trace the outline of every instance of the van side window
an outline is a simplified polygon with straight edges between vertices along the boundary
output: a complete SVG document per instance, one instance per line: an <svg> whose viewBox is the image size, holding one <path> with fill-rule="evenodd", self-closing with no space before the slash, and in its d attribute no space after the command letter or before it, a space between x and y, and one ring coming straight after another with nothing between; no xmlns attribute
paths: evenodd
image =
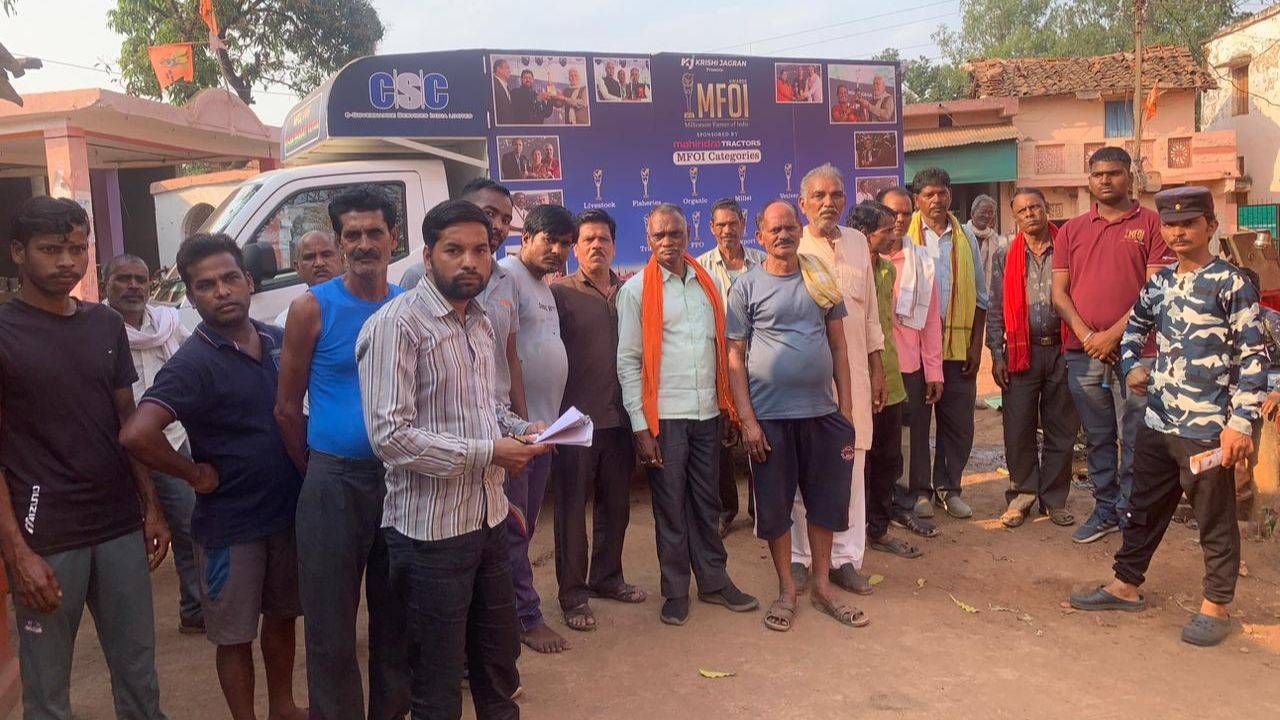
<svg viewBox="0 0 1280 720"><path fill-rule="evenodd" d="M330 200L350 185L337 185L303 190L288 197L258 229L247 243L266 246L272 250L276 258L278 271L272 278L264 280L258 287L259 291L277 289L301 282L293 268L297 241L312 231L323 231L333 237L334 231L329 219L327 209ZM405 223L406 209L406 187L400 181L375 183L394 198L397 208L398 245L393 253L392 262L408 255L408 235Z"/></svg>

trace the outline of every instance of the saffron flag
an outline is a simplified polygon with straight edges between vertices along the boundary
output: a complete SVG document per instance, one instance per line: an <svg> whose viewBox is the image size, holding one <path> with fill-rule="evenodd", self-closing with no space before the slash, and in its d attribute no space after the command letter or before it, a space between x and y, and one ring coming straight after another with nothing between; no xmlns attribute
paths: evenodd
<svg viewBox="0 0 1280 720"><path fill-rule="evenodd" d="M190 82L194 80L194 66L192 46L189 42L148 47L151 62L161 89L165 89L181 79Z"/></svg>
<svg viewBox="0 0 1280 720"><path fill-rule="evenodd" d="M1157 109L1158 89L1158 81L1152 88L1146 99L1144 106L1144 122L1150 122L1156 114Z"/></svg>
<svg viewBox="0 0 1280 720"><path fill-rule="evenodd" d="M213 0L200 0L199 11L201 18L213 35L219 35L219 28L213 5Z"/></svg>
<svg viewBox="0 0 1280 720"><path fill-rule="evenodd" d="M220 32L219 27L212 0L200 0L199 9L199 13L202 20L209 29L209 42L210 50L216 53L217 51L226 49L226 45L219 36Z"/></svg>

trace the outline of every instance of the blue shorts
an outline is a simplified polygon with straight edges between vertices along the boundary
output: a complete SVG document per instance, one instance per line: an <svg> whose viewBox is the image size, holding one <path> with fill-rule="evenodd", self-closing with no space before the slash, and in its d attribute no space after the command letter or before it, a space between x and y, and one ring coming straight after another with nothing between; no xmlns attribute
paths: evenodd
<svg viewBox="0 0 1280 720"><path fill-rule="evenodd" d="M837 412L822 417L798 419L758 420L771 449L764 462L752 462L756 508L756 535L763 540L777 539L790 530L792 510L797 490L803 499L808 523L835 532L847 530L854 468L854 429L842 415Z"/></svg>

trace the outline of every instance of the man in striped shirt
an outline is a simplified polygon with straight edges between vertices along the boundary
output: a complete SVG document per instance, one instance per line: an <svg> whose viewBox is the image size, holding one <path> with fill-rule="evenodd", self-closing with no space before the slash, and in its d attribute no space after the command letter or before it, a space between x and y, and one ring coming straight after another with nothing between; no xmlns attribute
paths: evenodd
<svg viewBox="0 0 1280 720"><path fill-rule="evenodd" d="M391 579L407 612L406 629L417 650L411 663L413 717L460 717L464 657L477 719L519 717L514 700L519 631L504 522L510 510L503 488L504 470L513 475L550 447L529 444L526 435L542 429L519 418L495 400L495 344L493 328L475 298L486 285L493 268L489 217L470 201L450 200L435 206L422 221L426 275L419 285L384 306L365 325L355 345L365 420L374 451L387 465L383 528L390 555Z"/></svg>

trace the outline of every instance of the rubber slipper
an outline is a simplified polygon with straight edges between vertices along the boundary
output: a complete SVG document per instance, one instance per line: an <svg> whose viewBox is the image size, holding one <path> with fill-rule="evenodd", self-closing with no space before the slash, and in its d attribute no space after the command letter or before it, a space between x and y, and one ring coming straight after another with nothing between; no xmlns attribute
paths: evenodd
<svg viewBox="0 0 1280 720"><path fill-rule="evenodd" d="M597 627L594 616L588 604L584 603L580 605L564 611L564 623L569 629L581 632L588 632L595 631ZM590 624L583 624L575 625L573 620L584 619L588 619Z"/></svg>
<svg viewBox="0 0 1280 720"><path fill-rule="evenodd" d="M1073 593L1070 598L1070 606L1078 610L1089 611L1109 611L1142 612L1148 607L1145 597L1140 596L1138 601L1127 601L1108 593L1103 586L1099 586L1090 592Z"/></svg>
<svg viewBox="0 0 1280 720"><path fill-rule="evenodd" d="M1182 630L1181 637L1184 642L1201 647L1207 647L1214 646L1222 642L1229 635L1231 623L1229 619L1210 616L1202 613L1197 613Z"/></svg>
<svg viewBox="0 0 1280 720"><path fill-rule="evenodd" d="M847 605L841 605L837 606L814 597L811 601L812 606L820 612L834 619L841 624L851 627L864 627L870 623L870 619L860 610L853 606Z"/></svg>
<svg viewBox="0 0 1280 720"><path fill-rule="evenodd" d="M921 557L923 553L919 548L905 541L895 538L883 538L870 541L870 547L874 550L891 554L907 559L915 559Z"/></svg>
<svg viewBox="0 0 1280 720"><path fill-rule="evenodd" d="M789 604L778 598L770 605L764 617L763 622L766 628L780 632L785 632L791 629L796 609L794 604Z"/></svg>

